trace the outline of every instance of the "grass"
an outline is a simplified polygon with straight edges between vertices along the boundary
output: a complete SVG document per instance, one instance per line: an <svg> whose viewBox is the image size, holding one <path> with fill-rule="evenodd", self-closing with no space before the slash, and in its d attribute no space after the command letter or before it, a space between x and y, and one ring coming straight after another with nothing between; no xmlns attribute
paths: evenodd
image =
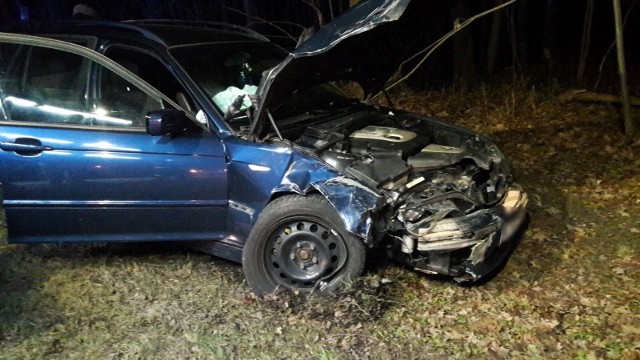
<svg viewBox="0 0 640 360"><path fill-rule="evenodd" d="M593 358L636 359L640 356L640 292L636 283L640 275L640 147L626 144L619 127L617 109L606 105L563 103L529 88L485 87L477 90L395 94L399 108L439 117L478 130L493 136L512 163L514 176L530 194L531 226L502 273L483 286L460 287L448 281L430 278L395 266L375 270L338 295L314 299L286 292L258 300L246 286L240 266L170 244L34 245L0 245L0 359L45 358L213 358L264 359L299 358L322 359L365 358L447 359L452 358L589 359Z"/></svg>

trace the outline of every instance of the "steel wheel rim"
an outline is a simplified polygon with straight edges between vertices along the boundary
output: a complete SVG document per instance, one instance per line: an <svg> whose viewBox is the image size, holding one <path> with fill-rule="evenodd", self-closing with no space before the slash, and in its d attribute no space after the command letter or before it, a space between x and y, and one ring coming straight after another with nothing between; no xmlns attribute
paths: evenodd
<svg viewBox="0 0 640 360"><path fill-rule="evenodd" d="M287 287L306 288L314 288L319 280L327 281L343 267L347 259L347 248L345 242L337 232L319 222L307 219L287 221L276 227L269 237L266 256L267 267L271 276L277 284Z"/></svg>

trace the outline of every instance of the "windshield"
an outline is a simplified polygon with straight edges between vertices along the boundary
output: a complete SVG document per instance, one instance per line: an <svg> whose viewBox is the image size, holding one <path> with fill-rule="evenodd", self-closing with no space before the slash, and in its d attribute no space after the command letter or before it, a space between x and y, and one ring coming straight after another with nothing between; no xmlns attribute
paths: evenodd
<svg viewBox="0 0 640 360"><path fill-rule="evenodd" d="M229 114L231 110L242 112L252 105L249 96L255 94L263 74L280 63L287 55L286 51L270 43L258 42L235 42L231 43L200 44L181 47L172 49L171 53L195 82L203 89L222 114ZM294 116L310 110L325 108L329 104L344 98L340 92L326 84L303 89L298 89L281 103L269 110L278 118Z"/></svg>

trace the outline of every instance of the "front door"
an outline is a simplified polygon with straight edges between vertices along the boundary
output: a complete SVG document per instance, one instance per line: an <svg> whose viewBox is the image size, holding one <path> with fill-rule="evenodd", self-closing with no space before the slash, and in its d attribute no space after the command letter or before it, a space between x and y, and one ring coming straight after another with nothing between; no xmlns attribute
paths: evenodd
<svg viewBox="0 0 640 360"><path fill-rule="evenodd" d="M12 242L71 241L117 241L217 239L224 236L227 205L227 185L224 149L217 135L195 125L193 129L177 136L149 136L145 130L145 115L150 111L168 108L179 108L177 104L127 71L97 53L71 44L29 37L22 42L19 35L12 34L8 37L0 37L1 52L0 63L0 180L3 190L9 237ZM101 88L99 100L93 95L96 88Z"/></svg>

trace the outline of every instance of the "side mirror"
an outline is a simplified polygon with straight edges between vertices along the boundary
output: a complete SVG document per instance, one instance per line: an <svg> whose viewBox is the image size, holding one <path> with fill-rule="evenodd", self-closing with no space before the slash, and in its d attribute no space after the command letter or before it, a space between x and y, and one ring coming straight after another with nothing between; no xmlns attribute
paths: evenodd
<svg viewBox="0 0 640 360"><path fill-rule="evenodd" d="M169 134L176 134L186 129L190 121L182 110L169 109L165 109L149 112L146 116L146 127L147 133L153 136L159 136Z"/></svg>

